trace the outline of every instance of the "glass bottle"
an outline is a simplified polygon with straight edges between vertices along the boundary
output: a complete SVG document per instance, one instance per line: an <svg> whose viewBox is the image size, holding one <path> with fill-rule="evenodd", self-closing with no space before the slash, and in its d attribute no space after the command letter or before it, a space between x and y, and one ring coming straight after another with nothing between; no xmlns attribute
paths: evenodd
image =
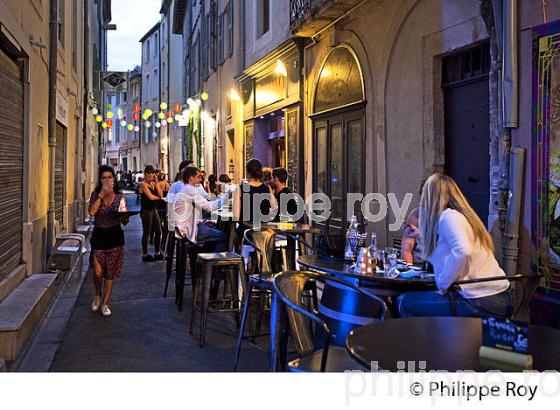
<svg viewBox="0 0 560 410"><path fill-rule="evenodd" d="M369 248L371 261L372 268L374 274L377 264L378 256L377 239L376 234L372 232L371 237L370 244Z"/></svg>
<svg viewBox="0 0 560 410"><path fill-rule="evenodd" d="M345 245L344 256L345 260L350 261L354 261L354 246L357 241L357 218L353 214L346 235L346 240Z"/></svg>

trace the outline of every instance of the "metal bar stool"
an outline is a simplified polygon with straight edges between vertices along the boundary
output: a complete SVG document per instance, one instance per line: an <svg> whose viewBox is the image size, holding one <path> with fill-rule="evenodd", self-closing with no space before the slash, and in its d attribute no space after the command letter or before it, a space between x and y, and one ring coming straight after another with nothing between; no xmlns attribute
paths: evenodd
<svg viewBox="0 0 560 410"><path fill-rule="evenodd" d="M176 273L175 280L175 296L176 294L175 302L179 311L182 310L186 272L186 262L188 257L190 264L191 282L194 278L196 253L201 250L206 243L197 243L193 242L186 237L184 237L176 230L175 234L176 250L176 264L175 269Z"/></svg>
<svg viewBox="0 0 560 410"><path fill-rule="evenodd" d="M240 309L237 281L239 275L243 292L245 293L246 282L244 260L240 255L232 252L219 252L215 253L199 253L197 257L196 268L196 272L193 278L194 290L192 305L189 333L193 334L194 323L197 311L200 310L201 314L200 337L199 344L202 349L205 343L207 318L208 313L229 312L234 312L238 328L239 326L239 307ZM223 268L226 272L226 278L230 283L233 306L229 308L220 309L209 311L209 304L211 285L215 267Z"/></svg>
<svg viewBox="0 0 560 410"><path fill-rule="evenodd" d="M163 297L166 298L168 289L169 282L173 271L173 260L175 256L176 239L174 231L168 231L168 233L165 250L166 256L165 255L166 263L166 279Z"/></svg>

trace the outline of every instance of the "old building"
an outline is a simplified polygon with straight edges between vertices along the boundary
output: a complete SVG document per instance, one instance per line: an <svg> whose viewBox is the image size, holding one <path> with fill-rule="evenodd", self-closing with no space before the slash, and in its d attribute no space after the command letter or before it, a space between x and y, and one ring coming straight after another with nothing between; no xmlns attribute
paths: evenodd
<svg viewBox="0 0 560 410"><path fill-rule="evenodd" d="M103 63L105 46L104 26L111 21L110 1L73 0L43 1L32 0L22 1L1 0L0 5L0 79L2 92L0 96L1 123L0 128L0 148L1 178L8 183L7 190L8 200L4 200L0 206L0 354L9 362L14 360L52 297L55 275L42 274L55 234L74 231L77 225L83 223L84 210L97 174L98 136L96 126L89 111L94 107L93 89L93 71ZM58 26L48 25L51 18L57 18ZM15 303L20 307L16 310L11 308Z"/></svg>
<svg viewBox="0 0 560 410"><path fill-rule="evenodd" d="M160 109L160 52L161 48L160 39L160 27L161 23L157 22L140 40L142 51L141 71L142 75L141 98L142 114L149 110L153 114L140 120L140 135L141 143L140 145L141 157L139 166L143 169L145 165L150 164L157 168L163 165L163 154L161 150L160 135L159 130L155 124L158 120L157 115Z"/></svg>

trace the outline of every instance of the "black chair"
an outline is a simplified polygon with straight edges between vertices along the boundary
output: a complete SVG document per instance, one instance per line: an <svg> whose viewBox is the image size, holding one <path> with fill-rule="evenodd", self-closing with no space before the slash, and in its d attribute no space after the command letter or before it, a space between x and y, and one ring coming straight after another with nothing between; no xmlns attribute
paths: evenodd
<svg viewBox="0 0 560 410"><path fill-rule="evenodd" d="M300 372L342 372L348 370L361 370L368 371L350 356L345 348L331 345L333 336L329 327L316 310L305 304L304 292L307 284L311 281L326 284L330 283L359 293L372 301L378 309L371 314L381 321L385 319L386 307L385 302L376 296L340 279L308 271L286 271L276 276L273 280L274 291L286 307L287 319L298 353L298 358L289 362L287 366L289 371Z"/></svg>
<svg viewBox="0 0 560 410"><path fill-rule="evenodd" d="M250 300L256 290L258 302L257 306L255 330L252 329L251 334L249 338L254 342L257 337L266 336L266 334L261 334L262 321L266 308L266 302L273 291L272 281L275 275L282 270L281 263L274 260L276 245L276 239L278 235L288 237L300 245L301 253L312 249L299 238L284 232L278 232L273 229L249 229L244 232L243 244L250 246L254 251L251 255L251 260L248 271L246 291L243 296L243 308L241 322L237 342L234 366L233 370L236 371L239 360L242 342L246 340L244 333L247 322L250 306ZM316 306L317 302L317 292L314 286L310 285L308 289L311 293L311 296Z"/></svg>
<svg viewBox="0 0 560 410"><path fill-rule="evenodd" d="M206 337L206 326L208 313L227 312L234 312L237 324L239 327L239 302L237 281L238 273L244 294L246 284L244 260L240 255L232 252L216 252L214 253L198 253L197 258L196 269L193 282L193 294L191 316L189 329L189 333L192 334L197 311L201 312L200 338L199 345L203 349ZM228 308L209 310L209 304L212 280L216 279L215 273L219 273L222 268L226 273L226 278L229 282L231 291L232 307ZM199 297L201 300L199 304Z"/></svg>
<svg viewBox="0 0 560 410"><path fill-rule="evenodd" d="M204 247L208 243L196 243L180 234L176 228L175 232L176 252L176 264L175 269L176 273L175 280L175 302L179 311L182 311L186 273L186 268L187 258L189 259L190 265L191 282L193 281L193 277L196 269L196 260L197 254L203 251ZM169 277L166 277L166 289L168 284Z"/></svg>
<svg viewBox="0 0 560 410"><path fill-rule="evenodd" d="M533 274L529 275L517 274L518 275L506 276L498 276L465 280L454 281L449 288L448 295L453 316L457 315L455 304L455 300L459 297L458 292L462 285L508 280L508 281L517 283L521 286L516 286L517 300L511 311L507 313L503 319L510 319L519 317L528 306L532 293L530 289L531 283L537 284L543 276Z"/></svg>

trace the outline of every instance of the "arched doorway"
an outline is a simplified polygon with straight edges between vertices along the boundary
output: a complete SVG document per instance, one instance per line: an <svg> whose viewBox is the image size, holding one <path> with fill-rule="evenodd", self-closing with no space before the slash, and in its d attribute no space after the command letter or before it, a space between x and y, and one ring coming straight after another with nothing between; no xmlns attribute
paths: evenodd
<svg viewBox="0 0 560 410"><path fill-rule="evenodd" d="M365 98L363 76L358 60L352 50L345 46L341 46L334 49L325 60L320 72L315 94L313 112L313 192L324 193L331 198L331 218L322 224L326 233L334 239L331 246L340 250L344 245L344 232L353 210L348 211L347 193L365 193ZM355 202L353 213L363 222L359 202Z"/></svg>

